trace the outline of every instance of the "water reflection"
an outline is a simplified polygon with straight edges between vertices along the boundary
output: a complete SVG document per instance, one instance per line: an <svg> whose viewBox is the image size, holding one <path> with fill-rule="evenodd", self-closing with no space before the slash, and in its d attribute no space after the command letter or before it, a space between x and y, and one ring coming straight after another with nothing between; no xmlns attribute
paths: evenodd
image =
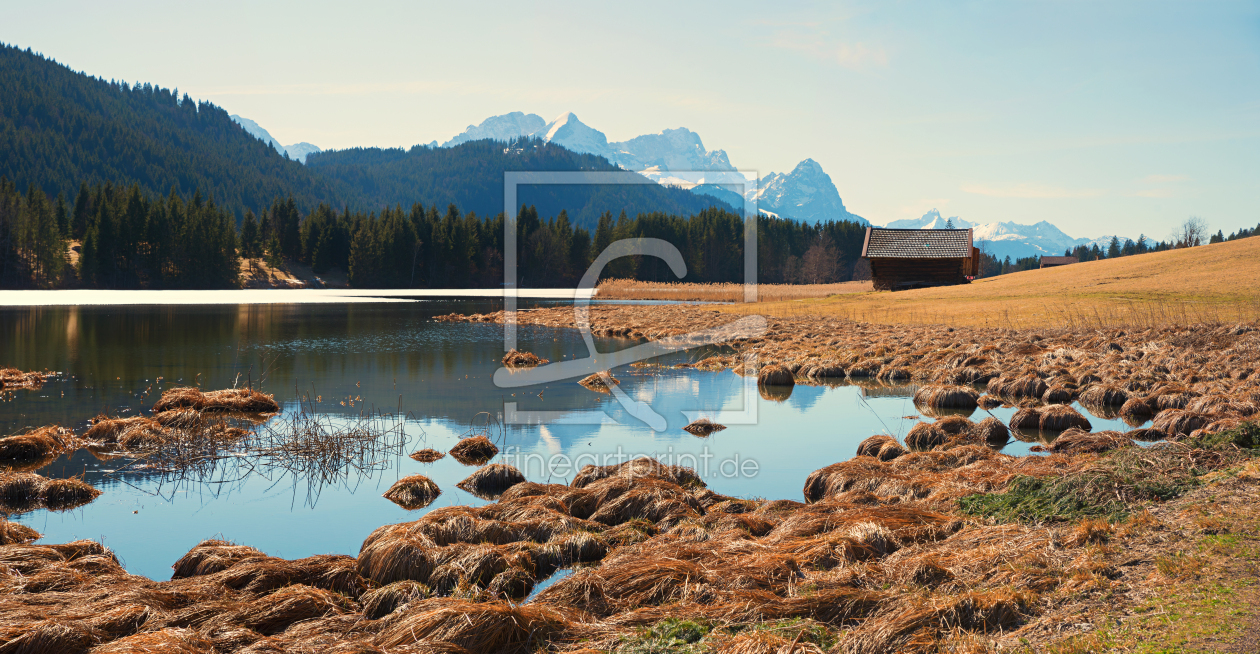
<svg viewBox="0 0 1260 654"><path fill-rule="evenodd" d="M135 415L147 411L165 388L199 382L207 390L248 383L275 395L283 410L255 437L221 448L192 475L113 453L79 450L38 469L46 477L80 476L105 493L89 505L67 512L32 511L16 517L55 543L78 538L104 539L133 573L169 578L169 565L202 539L221 536L288 559L323 553L355 554L366 535L380 525L410 520L437 507L486 502L456 486L475 470L448 456L426 464L407 457L426 446L445 453L470 431L503 424L491 433L500 452L491 462L515 462L531 481L567 483L581 463L641 455L694 463L714 491L735 496L798 499L809 471L852 457L860 441L882 431L902 438L919 416L911 398L915 388L870 382L796 386L783 395L760 396L754 379L730 373L669 368L670 364L696 361L721 351L686 352L664 357L663 365L616 369L623 390L667 419L667 431L657 433L627 414L616 400L567 381L503 390L491 381L502 354L502 328L496 325L436 322L435 314L498 311L497 300L374 304L0 308L0 364L64 372L39 390L18 392L0 407L0 421L7 433L56 422L81 429L94 414ZM332 467L282 448L266 431L282 429L314 397L328 432L347 431L370 415L389 422L389 434L342 456ZM588 354L575 332L522 326L519 346L553 362ZM418 473L430 478L443 492L425 509L409 512L380 496L397 480ZM681 428L703 416L728 427L699 439ZM1009 421L1013 407L974 414ZM601 351L628 346L628 341L596 339ZM1123 422L1098 419L1094 429L1124 429ZM1012 440L1003 451L1025 453L1031 444Z"/></svg>

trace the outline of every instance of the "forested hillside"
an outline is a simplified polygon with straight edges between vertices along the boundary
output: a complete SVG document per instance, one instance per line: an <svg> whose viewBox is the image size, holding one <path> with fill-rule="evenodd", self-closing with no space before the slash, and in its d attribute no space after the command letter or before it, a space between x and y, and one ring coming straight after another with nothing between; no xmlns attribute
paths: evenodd
<svg viewBox="0 0 1260 654"><path fill-rule="evenodd" d="M136 183L144 193L165 195L172 190L189 197L198 190L235 214L265 205L277 196L292 194L312 206L316 201L355 202L361 200L349 193L335 191L332 183L314 176L301 164L290 161L237 125L223 109L209 103L197 103L173 90L153 86L101 80L79 73L37 54L0 43L0 174L22 189L33 183L51 197L75 194L83 181L91 185L109 182L126 188Z"/></svg>
<svg viewBox="0 0 1260 654"><path fill-rule="evenodd" d="M413 147L408 150L364 148L310 154L306 165L318 175L351 190L347 192L372 199L375 206L407 205L413 202L441 206L454 204L463 210L485 216L504 212L504 173L508 171L617 171L622 169L595 155L576 153L546 141L527 139L506 145L493 140L471 141L449 148ZM657 212L690 216L713 206L730 211L733 207L716 198L656 184L630 185L546 185L520 186L517 202L536 207L540 215L555 217L565 210L573 223L593 230L603 211L625 211L630 215Z"/></svg>

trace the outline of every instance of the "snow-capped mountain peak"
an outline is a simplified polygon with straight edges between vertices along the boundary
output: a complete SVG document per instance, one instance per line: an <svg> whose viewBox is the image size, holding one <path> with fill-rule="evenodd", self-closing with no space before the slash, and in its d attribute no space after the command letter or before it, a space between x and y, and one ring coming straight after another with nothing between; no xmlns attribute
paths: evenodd
<svg viewBox="0 0 1260 654"><path fill-rule="evenodd" d="M305 164L307 155L323 151L318 146L305 142L285 146L271 136L268 131L252 120L234 114L229 117L237 123L250 134L269 144L278 152Z"/></svg>
<svg viewBox="0 0 1260 654"><path fill-rule="evenodd" d="M533 134L545 128L548 124L542 117L535 114L526 114L518 111L488 118L478 125L469 125L465 131L444 143L440 147L451 147L467 141L475 140L490 139L501 141L508 141L526 135Z"/></svg>
<svg viewBox="0 0 1260 654"><path fill-rule="evenodd" d="M545 131L540 135L544 140L557 143L571 150L578 152L607 156L610 149L606 136L601 132L592 128L581 122L573 112L566 112L545 126Z"/></svg>
<svg viewBox="0 0 1260 654"><path fill-rule="evenodd" d="M974 224L955 216L947 218L942 217L937 209L933 208L918 219L906 219L889 222L887 228L910 229L944 229L952 224L953 228L962 229L974 227Z"/></svg>
<svg viewBox="0 0 1260 654"><path fill-rule="evenodd" d="M1113 237L1109 235L1097 238L1073 238L1048 221L1042 221L1029 225L1012 222L997 222L982 224L975 224L955 216L944 220L936 209L932 209L918 219L909 219L890 222L886 227L908 229L944 229L949 221L957 229L972 228L976 246L999 259L1009 257L1013 259L1035 256L1061 256L1067 251L1081 245L1091 247L1096 244L1104 250ZM1118 237L1122 245L1128 238Z"/></svg>
<svg viewBox="0 0 1260 654"><path fill-rule="evenodd" d="M659 183L686 187L730 201L732 194L744 196L746 211L751 212L754 199L761 211L810 222L826 220L851 220L866 224L865 220L848 212L830 178L815 160L803 160L790 174L770 174L753 184L749 177L732 165L725 150L706 150L700 135L684 127L665 129L658 133L638 136L622 142L609 142L605 134L581 122L573 112L567 112L545 125L536 114L513 113L489 118L443 144L447 147L471 140L489 138L505 141L528 136L555 143L573 151L598 155L627 170L638 172Z"/></svg>

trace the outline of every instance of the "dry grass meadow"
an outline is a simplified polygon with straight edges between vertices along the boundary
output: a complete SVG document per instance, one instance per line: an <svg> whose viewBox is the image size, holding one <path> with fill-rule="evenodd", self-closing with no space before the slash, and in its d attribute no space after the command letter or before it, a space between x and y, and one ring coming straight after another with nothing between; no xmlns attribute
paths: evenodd
<svg viewBox="0 0 1260 654"><path fill-rule="evenodd" d="M602 281L598 284L598 298L603 299L628 300L660 300L714 302L744 302L744 285L736 283L669 283L645 282L628 279L611 279ZM757 287L761 302L786 301L813 298L821 298L838 295L869 292L874 290L870 281L854 281L841 283L800 285L792 284L762 284Z"/></svg>
<svg viewBox="0 0 1260 654"><path fill-rule="evenodd" d="M723 307L725 311L785 317L796 315L818 315L885 324L937 324L1021 328L1052 327L1079 328L1102 327L1147 327L1174 324L1250 322L1260 318L1260 239L1243 239L1238 241L1011 274L980 280L967 285L895 292L852 292L823 297L779 300L764 296L758 304Z"/></svg>

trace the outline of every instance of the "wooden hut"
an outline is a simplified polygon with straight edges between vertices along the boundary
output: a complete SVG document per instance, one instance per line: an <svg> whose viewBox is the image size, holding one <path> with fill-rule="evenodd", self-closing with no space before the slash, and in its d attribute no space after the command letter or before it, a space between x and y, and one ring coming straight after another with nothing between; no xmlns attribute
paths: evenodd
<svg viewBox="0 0 1260 654"><path fill-rule="evenodd" d="M972 229L893 229L868 227L861 255L869 260L874 287L878 290L895 290L924 287L965 284L978 275L979 251L973 245Z"/></svg>
<svg viewBox="0 0 1260 654"><path fill-rule="evenodd" d="M1073 256L1042 256L1040 263L1040 269L1048 268L1078 263L1079 259Z"/></svg>

